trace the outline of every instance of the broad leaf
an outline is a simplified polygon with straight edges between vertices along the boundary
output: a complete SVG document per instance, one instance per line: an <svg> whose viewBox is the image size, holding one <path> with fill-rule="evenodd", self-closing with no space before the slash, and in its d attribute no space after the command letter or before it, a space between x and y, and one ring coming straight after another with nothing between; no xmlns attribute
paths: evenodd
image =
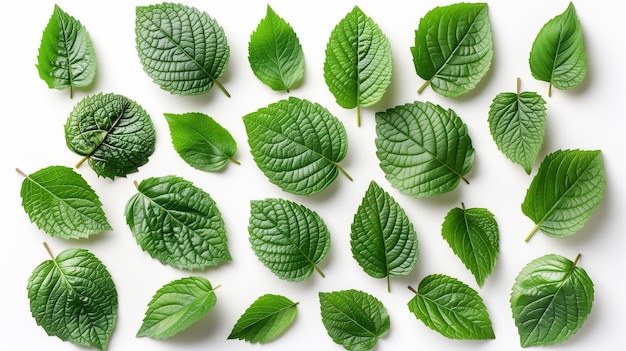
<svg viewBox="0 0 626 351"><path fill-rule="evenodd" d="M303 206L288 200L279 199L251 200L251 210L249 224L249 240L253 250L259 260L279 278L290 281L302 281L310 277L314 269L321 275L325 276L317 265L326 257L330 247L330 235L325 224L317 213Z"/></svg>
<svg viewBox="0 0 626 351"><path fill-rule="evenodd" d="M80 174L69 168L61 166L51 166L42 169L30 175L26 175L21 187L22 206L29 217L39 228L52 236L67 239L83 238L106 231L112 230L110 225L102 208L102 204L95 192Z"/></svg>
<svg viewBox="0 0 626 351"><path fill-rule="evenodd" d="M574 262L562 256L551 254L535 259L525 266L516 278L511 294L510 302L514 320L520 337L520 343L522 347L552 345L562 343L577 332L582 326L591 311L594 298L594 288L593 283L585 271L577 266L578 256Z"/></svg>
<svg viewBox="0 0 626 351"><path fill-rule="evenodd" d="M132 196L126 205L125 211L126 221L140 247L162 263L179 268L192 270L201 269L232 260L228 249L225 227L221 214L211 196L195 186L190 182L175 176L166 176L145 179L137 187L139 192Z"/></svg>
<svg viewBox="0 0 626 351"><path fill-rule="evenodd" d="M450 339L482 340L495 338L490 318L487 309L478 293L466 284L454 278L441 274L434 274L426 277L420 282L418 290L414 298L409 301L408 306L409 310L428 327Z"/></svg>
<svg viewBox="0 0 626 351"><path fill-rule="evenodd" d="M603 197L605 186L605 174L601 150L559 150L547 156L541 164L527 191L522 207L523 213L532 220L536 225L526 239L527 242L538 229L548 236L562 238L573 234L583 227L590 217L593 211L599 204Z"/></svg>
<svg viewBox="0 0 626 351"><path fill-rule="evenodd" d="M357 125L360 125L360 108L370 106L380 101L391 81L393 66L391 47L388 39L376 23L356 6L332 30L326 49L324 68L324 76L326 84L340 106L348 109L357 108Z"/></svg>
<svg viewBox="0 0 626 351"><path fill-rule="evenodd" d="M390 289L389 277L406 276L414 269L418 254L418 243L415 231L404 210L389 194L372 180L369 186L353 220L351 227L351 248L353 256L366 273L375 278L387 278L388 291Z"/></svg>
<svg viewBox="0 0 626 351"><path fill-rule="evenodd" d="M268 5L266 17L262 19L251 36L248 45L248 57L251 69L258 79L275 91L288 91L300 83L304 76L304 53L294 29Z"/></svg>
<svg viewBox="0 0 626 351"><path fill-rule="evenodd" d="M266 343L275 339L285 331L289 327L296 315L298 303L293 302L284 296L271 294L267 294L260 297L250 305L240 317L236 323L227 339L238 339L247 341L253 343Z"/></svg>
<svg viewBox="0 0 626 351"><path fill-rule="evenodd" d="M320 292L319 297L322 320L328 334L334 342L341 345L348 350L369 350L375 347L379 338L383 337L390 330L390 319L387 311L383 303L370 294L356 290L345 290L332 292Z"/></svg>
<svg viewBox="0 0 626 351"><path fill-rule="evenodd" d="M148 162L148 158L152 155L155 145L155 133L151 118L140 105L124 96L111 93L107 94L99 94L85 98L78 103L71 112L65 126L65 132L66 144L70 150L85 157L75 166L78 167L87 159L90 166L99 176L108 178L123 177L130 173L136 172L138 168Z"/></svg>
<svg viewBox="0 0 626 351"><path fill-rule="evenodd" d="M53 13L43 33L37 59L37 67L40 78L46 82L49 88L62 89L70 88L70 99L73 94L73 87L85 87L91 84L96 74L96 57L94 48L88 32L81 22L65 12L55 4Z"/></svg>
<svg viewBox="0 0 626 351"><path fill-rule="evenodd" d="M479 83L489 70L493 55L493 42L488 13L488 5L484 3L457 3L451 5L436 7L430 11L420 20L418 28L415 32L415 46L411 48L416 73L426 81L417 92L421 93L426 86L430 85L435 92L447 97L457 97L471 91Z"/></svg>
<svg viewBox="0 0 626 351"><path fill-rule="evenodd" d="M90 252L84 249L66 249L54 258L46 245L52 259L45 261L36 267L29 279L27 288L31 312L36 321L48 334L77 345L92 346L100 350L106 349L116 323L118 311L118 304L116 288L111 276L102 262Z"/></svg>
<svg viewBox="0 0 626 351"><path fill-rule="evenodd" d="M416 101L412 103L398 106L376 114L376 139L377 155L380 161L380 165L391 185L405 194L420 198L438 195L455 189L461 180L467 181L464 177L471 170L474 154L467 127L454 111L426 102Z"/></svg>
<svg viewBox="0 0 626 351"><path fill-rule="evenodd" d="M157 5L143 6L137 6L135 24L136 46L140 60L144 70L152 80L163 89L177 95L196 95L208 92L216 84L226 95L230 96L218 79L225 73L230 56L230 49L223 29L216 20L212 18L206 13L195 8L175 3L162 3Z"/></svg>
<svg viewBox="0 0 626 351"><path fill-rule="evenodd" d="M143 322L136 336L139 337L147 336L159 339L166 339L182 331L207 315L217 302L217 298L214 291L219 287L212 287L210 282L206 278L199 276L192 276L173 281L158 289L149 303Z"/></svg>
<svg viewBox="0 0 626 351"><path fill-rule="evenodd" d="M239 163L233 158L237 150L236 142L230 133L212 118L210 116L200 113L170 114L166 113L164 115L168 123L171 137L174 148L184 161L193 167L200 170L207 171L216 171L221 170L230 161Z"/></svg>
<svg viewBox="0 0 626 351"><path fill-rule="evenodd" d="M334 181L340 171L347 175L338 163L344 158L347 152L347 136L342 123L325 108L318 104L293 97L279 101L243 117L251 152L257 165L271 182L287 192L303 195L309 195L322 191Z"/></svg>

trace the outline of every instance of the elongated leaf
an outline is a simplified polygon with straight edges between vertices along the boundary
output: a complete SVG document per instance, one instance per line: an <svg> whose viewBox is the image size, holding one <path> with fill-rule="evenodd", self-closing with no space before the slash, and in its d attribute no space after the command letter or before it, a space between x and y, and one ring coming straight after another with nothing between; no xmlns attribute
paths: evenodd
<svg viewBox="0 0 626 351"><path fill-rule="evenodd" d="M370 294L357 290L344 290L332 292L320 292L319 296L322 321L329 335L335 343L342 345L346 349L352 351L373 349L376 345L379 338L383 337L390 329L390 319L386 309L382 302Z"/></svg>
<svg viewBox="0 0 626 351"><path fill-rule="evenodd" d="M412 103L398 106L376 114L377 152L381 167L392 186L404 193L418 198L435 196L455 189L461 180L469 172L473 164L474 152L466 126L454 111L426 102L416 101Z"/></svg>
<svg viewBox="0 0 626 351"><path fill-rule="evenodd" d="M520 337L520 343L522 347L560 344L576 333L582 326L591 311L594 298L594 288L593 283L585 271L577 266L578 256L574 262L564 257L553 254L549 254L536 259L525 266L516 278L511 294L510 302L514 320Z"/></svg>
<svg viewBox="0 0 626 351"><path fill-rule="evenodd" d="M356 5L335 27L332 31L327 45L324 66L324 76L326 84L340 106L348 109L357 108L357 125L360 125L360 108L370 106L380 101L391 81L393 66L391 47L388 39L377 24Z"/></svg>
<svg viewBox="0 0 626 351"><path fill-rule="evenodd" d="M259 260L279 278L290 281L302 281L310 277L315 268L321 276L325 276L317 265L326 257L330 247L330 235L326 226L317 213L303 206L288 200L279 199L251 200L251 210L249 224L249 238L252 248Z"/></svg>
<svg viewBox="0 0 626 351"><path fill-rule="evenodd" d="M435 92L447 97L457 97L471 91L479 83L489 70L493 55L493 42L488 14L488 5L484 3L457 3L451 5L436 7L430 11L420 20L418 28L415 32L415 46L411 48L416 73L426 81L418 91L420 94L426 86L430 85Z"/></svg>
<svg viewBox="0 0 626 351"><path fill-rule="evenodd" d="M289 99L279 101L243 117L251 152L257 165L271 182L287 192L302 195L309 195L322 191L335 180L340 170L347 175L338 164L347 154L347 136L342 123L325 108L318 104L291 96Z"/></svg>
<svg viewBox="0 0 626 351"><path fill-rule="evenodd" d="M22 204L31 221L44 231L52 236L67 239L84 238L88 236L112 229L102 208L102 204L95 192L80 174L69 168L61 166L49 166L25 177L22 183L20 194L22 198Z"/></svg>
<svg viewBox="0 0 626 351"><path fill-rule="evenodd" d="M372 180L351 225L351 248L353 256L366 273L375 278L382 278L387 277L388 290L390 291L389 278L407 275L414 269L418 254L418 243L416 233L405 212L393 198Z"/></svg>
<svg viewBox="0 0 626 351"><path fill-rule="evenodd" d="M289 91L300 83L304 76L304 54L298 38L294 30L289 23L275 13L268 4L266 17L262 19L251 36L248 45L248 57L251 69L258 79L275 91Z"/></svg>
<svg viewBox="0 0 626 351"><path fill-rule="evenodd" d="M409 301L408 306L409 310L428 327L448 338L455 339L470 339L475 340L494 339L495 337L487 309L478 293L466 284L454 278L441 274L434 274L426 277L420 282L418 290L414 298Z"/></svg>
<svg viewBox="0 0 626 351"><path fill-rule="evenodd" d="M212 18L206 13L195 8L175 3L162 3L157 5L143 6L137 6L135 24L136 46L139 57L144 70L152 80L163 89L177 95L196 95L208 92L216 84L226 95L231 96L218 80L225 72L230 56L230 49L223 29L216 20Z"/></svg>
<svg viewBox="0 0 626 351"><path fill-rule="evenodd" d="M236 323L227 339L238 339L245 340L252 343L266 343L275 339L289 327L296 315L298 303L293 302L284 296L271 294L267 294L260 297L250 305Z"/></svg>
<svg viewBox="0 0 626 351"><path fill-rule="evenodd" d="M222 262L230 261L231 257L227 245L227 239L224 223L220 212L210 195L195 186L190 182L175 176L166 176L144 179L138 186L138 193L132 196L126 205L125 212L126 220L138 244L153 257L158 259L161 263L184 269L204 269L209 266L214 266Z"/></svg>
<svg viewBox="0 0 626 351"><path fill-rule="evenodd" d="M112 179L117 176L125 177L129 173L136 172L138 168L148 162L148 158L152 155L155 145L155 133L151 118L140 105L124 96L111 93L107 94L99 94L85 98L78 103L71 112L65 125L65 132L66 144L70 150L85 157L75 166L78 167L87 159L90 167L100 176Z"/></svg>
<svg viewBox="0 0 626 351"><path fill-rule="evenodd" d="M43 33L37 59L37 67L40 78L46 82L49 88L62 89L70 88L70 99L73 94L73 87L85 87L91 84L96 74L96 54L88 32L81 22L65 12L55 4L53 13Z"/></svg>
<svg viewBox="0 0 626 351"><path fill-rule="evenodd" d="M601 150L559 150L547 156L541 164L537 174L532 181L527 191L522 207L523 213L532 220L536 225L526 239L527 242L538 229L550 237L562 238L573 234L583 227L590 217L594 209L598 206L602 199L605 187L605 175Z"/></svg>
<svg viewBox="0 0 626 351"><path fill-rule="evenodd" d="M191 276L167 283L156 292L149 303L143 322L136 336L139 337L147 336L159 339L166 339L182 331L207 315L217 302L217 298L214 291L218 287L213 288L211 284L206 278L199 276Z"/></svg>

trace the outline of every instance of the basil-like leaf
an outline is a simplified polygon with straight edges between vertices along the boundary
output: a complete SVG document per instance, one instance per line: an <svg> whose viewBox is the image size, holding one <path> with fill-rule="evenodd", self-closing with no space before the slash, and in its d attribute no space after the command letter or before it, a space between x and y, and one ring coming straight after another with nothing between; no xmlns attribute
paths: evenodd
<svg viewBox="0 0 626 351"><path fill-rule="evenodd" d="M227 339L238 339L247 341L251 343L266 343L275 339L285 331L291 324L296 315L298 302L293 302L284 296L271 294L267 294L260 297L250 305L240 317L236 323Z"/></svg>
<svg viewBox="0 0 626 351"><path fill-rule="evenodd" d="M140 247L162 263L179 268L192 270L201 269L232 260L228 249L225 227L221 214L211 196L188 181L176 176L165 176L145 179L137 187L138 193L132 196L126 205L125 211L126 221Z"/></svg>

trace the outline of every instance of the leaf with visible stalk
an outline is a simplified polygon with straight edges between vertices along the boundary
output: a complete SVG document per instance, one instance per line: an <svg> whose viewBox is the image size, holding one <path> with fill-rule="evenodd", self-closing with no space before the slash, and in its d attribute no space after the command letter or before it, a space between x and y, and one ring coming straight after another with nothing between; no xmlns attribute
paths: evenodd
<svg viewBox="0 0 626 351"><path fill-rule="evenodd" d="M228 337L228 339L238 339L245 340L251 343L266 343L275 339L283 333L292 323L296 315L298 302L294 302L283 296L271 294L267 294L260 297L251 304L239 318Z"/></svg>

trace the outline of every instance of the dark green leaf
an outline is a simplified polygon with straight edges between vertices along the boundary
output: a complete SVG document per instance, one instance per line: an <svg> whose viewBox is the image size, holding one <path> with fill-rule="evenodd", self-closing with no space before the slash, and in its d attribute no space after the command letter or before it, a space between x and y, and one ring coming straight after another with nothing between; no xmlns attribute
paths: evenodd
<svg viewBox="0 0 626 351"><path fill-rule="evenodd" d="M296 315L298 303L295 303L283 296L270 294L267 294L260 297L250 305L236 323L227 339L238 339L245 340L252 343L266 343L272 341L285 331L289 327Z"/></svg>

